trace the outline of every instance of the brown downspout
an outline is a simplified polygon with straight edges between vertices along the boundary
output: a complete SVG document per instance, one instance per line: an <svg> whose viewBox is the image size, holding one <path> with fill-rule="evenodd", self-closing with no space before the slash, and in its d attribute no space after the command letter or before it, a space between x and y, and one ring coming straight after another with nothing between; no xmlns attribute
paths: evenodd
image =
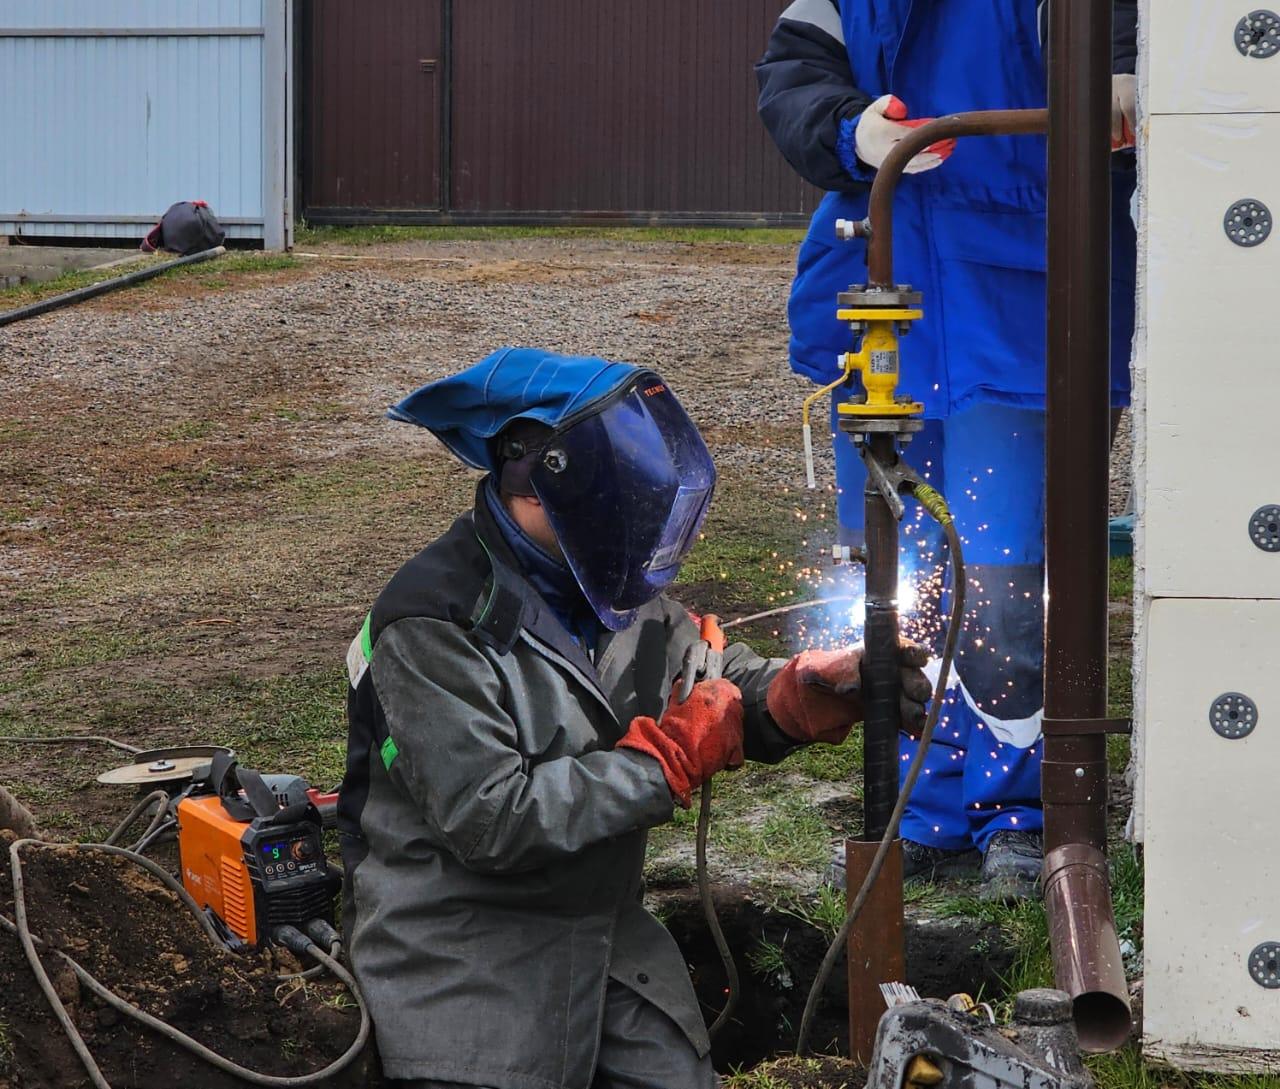
<svg viewBox="0 0 1280 1089"><path fill-rule="evenodd" d="M1106 860L1106 734L1117 727L1106 721L1106 688L1110 354L1110 0L1051 0L1050 110L977 111L938 118L902 138L880 167L871 191L868 221L853 225L855 234L868 236L869 287L893 290L892 217L894 192L908 160L935 141L960 136L1049 133L1046 564L1050 594L1046 611L1045 728L1042 786L1045 814L1045 897L1056 983L1071 996L1081 1047L1096 1052L1118 1047L1127 1039L1130 1022L1128 994L1114 921Z"/></svg>
<svg viewBox="0 0 1280 1089"><path fill-rule="evenodd" d="M1046 427L1046 563L1049 594L1046 610L1044 744L1042 779L1045 825L1044 885L1055 980L1072 998L1081 1047L1099 1052L1123 1045L1130 1028L1128 992L1113 915L1106 858L1107 713L1108 494L1110 429L1111 88L1112 0L1051 0L1049 35L1049 160Z"/></svg>

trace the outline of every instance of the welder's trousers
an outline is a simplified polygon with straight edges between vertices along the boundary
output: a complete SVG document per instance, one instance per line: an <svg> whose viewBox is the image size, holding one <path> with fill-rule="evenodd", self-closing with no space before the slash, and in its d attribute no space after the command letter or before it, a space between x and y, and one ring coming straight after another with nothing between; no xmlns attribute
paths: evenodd
<svg viewBox="0 0 1280 1089"><path fill-rule="evenodd" d="M714 1089L721 1084L712 1067L710 1057L699 1059L688 1039L668 1016L628 988L611 980L608 984L598 1059L591 1089ZM484 1089L476 1086L450 1082L408 1080L390 1083L403 1089Z"/></svg>
<svg viewBox="0 0 1280 1089"><path fill-rule="evenodd" d="M940 421L930 421L905 449L905 459L948 499L961 538L967 574L966 611L949 690L921 776L901 823L904 838L944 849L984 848L999 829L1041 830L1040 793L1044 591L1044 413L1039 410L984 403ZM949 593L939 587L950 581L941 531L910 499L902 525L901 584L912 584L918 604L913 618L904 617L903 633L940 651ZM860 543L866 472L849 436L838 431L833 405L838 521L847 543ZM899 747L903 777L916 745L904 736Z"/></svg>

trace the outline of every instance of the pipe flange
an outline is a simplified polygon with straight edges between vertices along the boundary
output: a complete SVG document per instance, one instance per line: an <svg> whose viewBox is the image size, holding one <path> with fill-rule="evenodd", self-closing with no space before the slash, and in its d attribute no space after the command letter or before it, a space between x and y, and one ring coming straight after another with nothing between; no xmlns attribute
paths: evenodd
<svg viewBox="0 0 1280 1089"><path fill-rule="evenodd" d="M1258 508L1251 516L1248 529L1251 541L1261 550L1269 553L1280 552L1280 506L1272 504Z"/></svg>
<svg viewBox="0 0 1280 1089"><path fill-rule="evenodd" d="M1280 989L1280 942L1271 941L1259 944L1250 953L1248 963L1250 975L1257 984L1266 989Z"/></svg>
<svg viewBox="0 0 1280 1089"><path fill-rule="evenodd" d="M1244 198L1235 202L1225 213L1223 223L1226 234L1233 243L1241 247L1250 248L1261 244L1269 237L1273 223L1273 217L1268 207L1262 201L1252 198Z"/></svg>
<svg viewBox="0 0 1280 1089"><path fill-rule="evenodd" d="M1241 18L1236 25L1234 32L1234 39L1237 50L1243 55L1255 59L1267 59L1280 53L1280 15L1266 9L1258 9Z"/></svg>
<svg viewBox="0 0 1280 1089"><path fill-rule="evenodd" d="M922 305L922 292L913 291L910 284L899 284L893 290L872 288L859 284L853 284L847 291L839 293L837 297L838 307L842 309L915 309Z"/></svg>
<svg viewBox="0 0 1280 1089"><path fill-rule="evenodd" d="M1236 692L1228 692L1219 696L1210 707L1209 722L1214 732L1225 739L1234 740L1246 737L1253 732L1258 722L1259 712L1256 703L1246 695Z"/></svg>

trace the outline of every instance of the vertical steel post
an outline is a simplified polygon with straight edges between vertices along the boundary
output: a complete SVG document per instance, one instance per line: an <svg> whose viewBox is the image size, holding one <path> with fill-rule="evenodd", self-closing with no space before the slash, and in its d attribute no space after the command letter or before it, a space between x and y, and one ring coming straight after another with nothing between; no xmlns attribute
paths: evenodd
<svg viewBox="0 0 1280 1089"><path fill-rule="evenodd" d="M900 693L898 588L899 526L885 499L869 476L864 495L866 547L864 653L862 668L864 719L862 729L864 746L863 785L864 840L877 842L884 837L899 791L898 737L901 726ZM866 454L890 469L897 461L895 434L873 432L865 436Z"/></svg>

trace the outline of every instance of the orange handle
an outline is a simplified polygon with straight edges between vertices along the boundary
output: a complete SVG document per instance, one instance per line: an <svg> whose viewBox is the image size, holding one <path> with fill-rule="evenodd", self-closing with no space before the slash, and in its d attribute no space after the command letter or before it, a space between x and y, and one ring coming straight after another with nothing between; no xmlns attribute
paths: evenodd
<svg viewBox="0 0 1280 1089"><path fill-rule="evenodd" d="M724 652L726 645L726 638L720 626L719 617L713 614L706 614L701 618L700 627L700 637L705 640L713 651Z"/></svg>

